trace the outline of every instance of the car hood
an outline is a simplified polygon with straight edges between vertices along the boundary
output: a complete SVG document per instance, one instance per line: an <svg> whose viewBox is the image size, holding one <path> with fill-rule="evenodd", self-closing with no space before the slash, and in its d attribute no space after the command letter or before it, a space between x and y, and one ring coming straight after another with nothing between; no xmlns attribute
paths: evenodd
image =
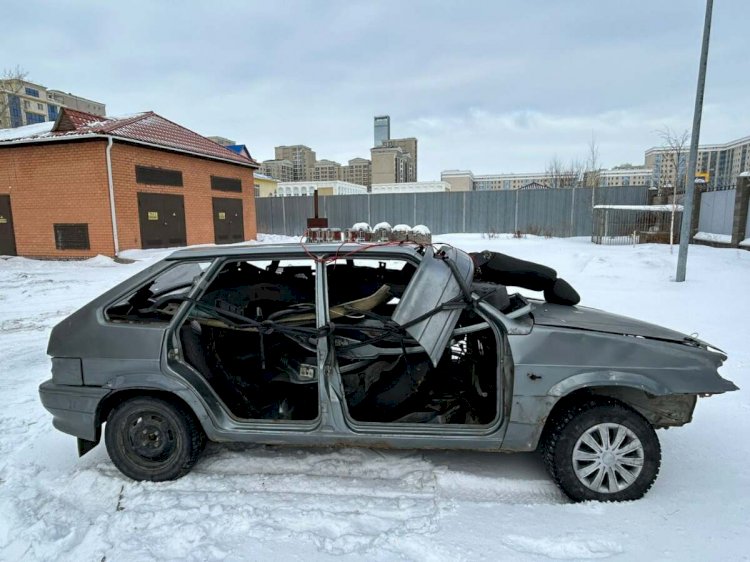
<svg viewBox="0 0 750 562"><path fill-rule="evenodd" d="M703 342L685 334L653 324L587 307L558 305L539 301L532 301L533 305L532 312L534 323L538 325L554 326L608 333L636 336L683 343L687 341L707 345Z"/></svg>

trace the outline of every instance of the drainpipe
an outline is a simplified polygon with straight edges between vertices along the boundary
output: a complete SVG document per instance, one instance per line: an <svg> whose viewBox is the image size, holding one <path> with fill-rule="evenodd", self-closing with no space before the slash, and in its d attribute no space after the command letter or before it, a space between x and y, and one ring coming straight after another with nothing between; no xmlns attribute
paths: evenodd
<svg viewBox="0 0 750 562"><path fill-rule="evenodd" d="M119 247L117 231L117 221L115 204L111 156L111 149L113 145L113 138L108 136L108 142L106 150L107 177L108 181L109 198L111 215L113 240L114 244L114 252L116 258L119 253Z"/></svg>

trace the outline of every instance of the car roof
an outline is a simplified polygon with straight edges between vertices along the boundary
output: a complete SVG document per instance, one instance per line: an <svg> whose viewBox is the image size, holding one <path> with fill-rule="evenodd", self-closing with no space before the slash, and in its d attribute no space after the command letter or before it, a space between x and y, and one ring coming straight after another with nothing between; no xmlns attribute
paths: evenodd
<svg viewBox="0 0 750 562"><path fill-rule="evenodd" d="M164 259L169 260L176 260L202 258L235 257L275 254L281 255L292 255L301 253L308 253L316 255L333 254L372 253L385 253L399 256L421 258L417 250L419 246L409 243L405 244L383 243L303 243L297 242L293 243L265 244L249 243L233 245L200 246L181 249L174 252Z"/></svg>

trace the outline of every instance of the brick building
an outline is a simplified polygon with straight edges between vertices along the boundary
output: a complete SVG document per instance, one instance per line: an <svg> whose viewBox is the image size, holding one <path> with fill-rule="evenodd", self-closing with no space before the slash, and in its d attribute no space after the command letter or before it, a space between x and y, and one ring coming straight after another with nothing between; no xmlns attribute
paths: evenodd
<svg viewBox="0 0 750 562"><path fill-rule="evenodd" d="M150 111L125 118L106 118L64 108L56 121L0 131L0 254L50 258L79 258L101 254L112 256L125 249L181 246L187 244L235 242L254 238L256 234L253 172L258 166L253 159L225 148Z"/></svg>

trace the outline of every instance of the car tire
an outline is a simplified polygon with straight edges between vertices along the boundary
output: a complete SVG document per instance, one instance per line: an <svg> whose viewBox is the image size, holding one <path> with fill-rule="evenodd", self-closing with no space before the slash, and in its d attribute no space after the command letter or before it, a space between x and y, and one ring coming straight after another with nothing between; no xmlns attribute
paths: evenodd
<svg viewBox="0 0 750 562"><path fill-rule="evenodd" d="M206 439L205 434L192 413L179 406L161 399L147 396L128 400L115 407L108 417L105 429L105 441L107 450L114 465L125 475L135 480L160 481L172 480L182 477L192 468L204 447Z"/></svg>
<svg viewBox="0 0 750 562"><path fill-rule="evenodd" d="M553 479L567 496L574 501L627 501L639 499L651 488L659 472L661 457L660 445L653 427L642 415L618 401L592 401L570 407L552 420L543 445L542 452L546 467Z"/></svg>

